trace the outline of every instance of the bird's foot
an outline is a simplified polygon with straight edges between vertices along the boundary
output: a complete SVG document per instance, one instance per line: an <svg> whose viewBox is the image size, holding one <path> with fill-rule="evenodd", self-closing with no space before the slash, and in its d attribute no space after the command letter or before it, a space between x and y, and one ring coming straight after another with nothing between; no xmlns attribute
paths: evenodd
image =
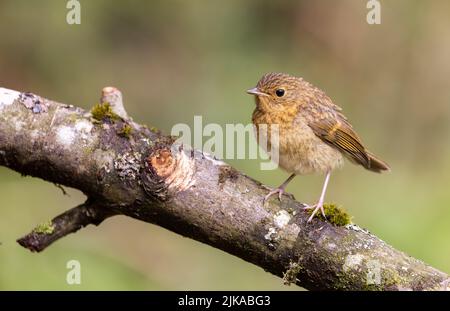
<svg viewBox="0 0 450 311"><path fill-rule="evenodd" d="M323 202L320 201L316 204L312 205L308 205L304 207L304 210L309 210L314 209L312 213L307 222L311 222L317 212L320 210L324 218L325 219L326 219L325 210L324 212Z"/></svg>
<svg viewBox="0 0 450 311"><path fill-rule="evenodd" d="M271 191L264 197L263 202L263 206L269 198L274 195L278 194L278 200L281 201L281 198L284 193L284 188L278 187L280 188L273 189L269 188L265 186L263 186L267 189Z"/></svg>

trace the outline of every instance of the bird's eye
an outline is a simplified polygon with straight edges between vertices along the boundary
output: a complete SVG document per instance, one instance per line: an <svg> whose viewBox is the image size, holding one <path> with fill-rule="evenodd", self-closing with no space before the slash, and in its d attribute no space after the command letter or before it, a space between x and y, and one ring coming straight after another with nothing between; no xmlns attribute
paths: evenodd
<svg viewBox="0 0 450 311"><path fill-rule="evenodd" d="M276 92L275 92L278 97L280 97L284 96L285 92L285 90L283 89L277 89Z"/></svg>

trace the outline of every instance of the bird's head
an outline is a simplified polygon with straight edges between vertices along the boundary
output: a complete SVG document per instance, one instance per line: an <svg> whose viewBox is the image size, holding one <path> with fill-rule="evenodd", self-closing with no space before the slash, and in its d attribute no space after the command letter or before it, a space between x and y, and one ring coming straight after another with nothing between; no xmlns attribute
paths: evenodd
<svg viewBox="0 0 450 311"><path fill-rule="evenodd" d="M256 102L259 108L267 111L276 110L281 110L284 108L295 105L301 95L302 85L305 83L303 79L282 73L268 73L262 77L254 88L247 90L247 93L255 96Z"/></svg>

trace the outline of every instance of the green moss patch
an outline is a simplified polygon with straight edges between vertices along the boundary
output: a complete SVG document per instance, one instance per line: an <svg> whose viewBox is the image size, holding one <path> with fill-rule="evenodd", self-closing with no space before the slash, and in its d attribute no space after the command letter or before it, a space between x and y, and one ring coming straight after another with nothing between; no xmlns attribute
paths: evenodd
<svg viewBox="0 0 450 311"><path fill-rule="evenodd" d="M323 216L320 211L317 212L315 217L316 217L323 221L327 221L331 223L336 226L344 226L351 223L351 216L341 207L333 203L329 204L324 204L324 208L326 217L326 220ZM309 209L311 210L308 210L310 214L313 212L313 209Z"/></svg>
<svg viewBox="0 0 450 311"><path fill-rule="evenodd" d="M151 127L149 130L152 132L157 134L160 133L159 129L155 127Z"/></svg>
<svg viewBox="0 0 450 311"><path fill-rule="evenodd" d="M51 234L54 232L55 228L51 221L47 221L47 222L39 224L33 231L36 233L47 234Z"/></svg>
<svg viewBox="0 0 450 311"><path fill-rule="evenodd" d="M120 130L119 129L118 135L123 137L128 138L130 137L132 132L132 128L129 124L125 123Z"/></svg>
<svg viewBox="0 0 450 311"><path fill-rule="evenodd" d="M292 283L294 283L295 284L297 280L297 276L303 269L303 267L299 265L300 264L294 262L290 262L289 267L283 274L283 279L284 285L289 285Z"/></svg>
<svg viewBox="0 0 450 311"><path fill-rule="evenodd" d="M101 103L94 105L94 106L91 110L92 117L96 120L101 121L107 120L108 119L113 120L117 120L121 118L118 115L114 113L110 104L108 103Z"/></svg>

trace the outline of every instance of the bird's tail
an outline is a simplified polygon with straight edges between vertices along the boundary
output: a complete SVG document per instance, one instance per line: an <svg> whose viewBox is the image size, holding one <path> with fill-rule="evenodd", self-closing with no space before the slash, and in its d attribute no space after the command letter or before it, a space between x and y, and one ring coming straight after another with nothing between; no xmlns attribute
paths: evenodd
<svg viewBox="0 0 450 311"><path fill-rule="evenodd" d="M367 152L367 155L369 159L368 164L365 168L371 171L379 173L385 171L389 172L391 170L388 164L385 162L379 159L369 152Z"/></svg>

